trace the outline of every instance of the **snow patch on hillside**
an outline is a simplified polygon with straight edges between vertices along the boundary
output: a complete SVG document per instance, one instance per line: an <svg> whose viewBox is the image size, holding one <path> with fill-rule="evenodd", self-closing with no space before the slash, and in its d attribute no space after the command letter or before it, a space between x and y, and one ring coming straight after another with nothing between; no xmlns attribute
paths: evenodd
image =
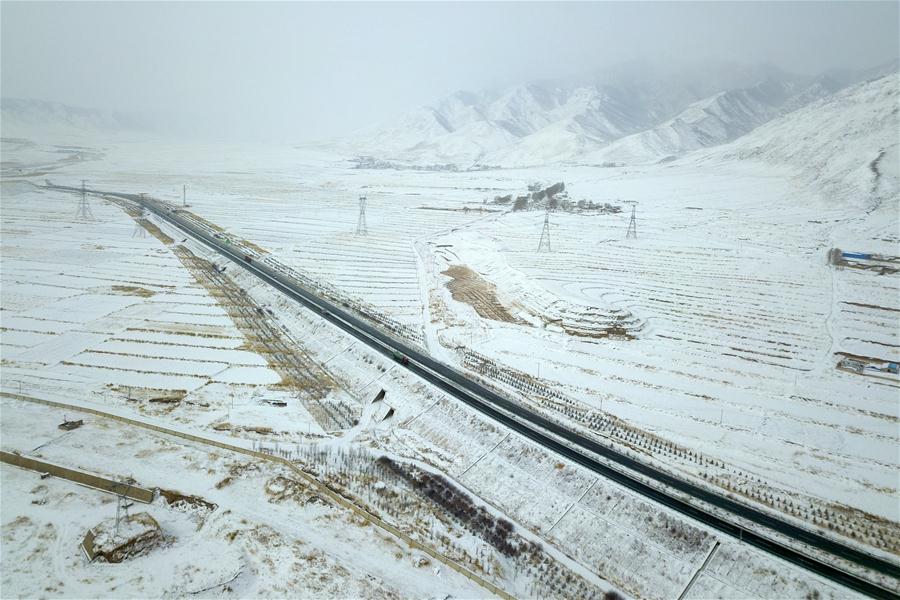
<svg viewBox="0 0 900 600"><path fill-rule="evenodd" d="M674 118L652 129L624 138L585 158L586 162L648 163L694 150L718 145L734 140L776 117L830 94L839 86L834 81L820 80L796 92L794 83L769 81L752 88L721 92L692 104Z"/></svg>

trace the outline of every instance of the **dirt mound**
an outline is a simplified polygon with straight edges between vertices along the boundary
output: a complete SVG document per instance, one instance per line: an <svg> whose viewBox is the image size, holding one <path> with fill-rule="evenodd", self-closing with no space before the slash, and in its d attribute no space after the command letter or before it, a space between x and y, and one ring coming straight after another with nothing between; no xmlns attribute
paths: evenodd
<svg viewBox="0 0 900 600"><path fill-rule="evenodd" d="M454 300L472 306L480 317L497 321L514 323L519 322L499 301L496 294L496 286L482 278L469 267L462 265L453 265L441 273L452 278L446 285Z"/></svg>
<svg viewBox="0 0 900 600"><path fill-rule="evenodd" d="M145 553L164 542L165 540L158 522L146 512L142 512L120 519L117 525L116 519L107 519L88 531L82 543L82 547L91 560L100 559L110 563L119 563L132 557Z"/></svg>

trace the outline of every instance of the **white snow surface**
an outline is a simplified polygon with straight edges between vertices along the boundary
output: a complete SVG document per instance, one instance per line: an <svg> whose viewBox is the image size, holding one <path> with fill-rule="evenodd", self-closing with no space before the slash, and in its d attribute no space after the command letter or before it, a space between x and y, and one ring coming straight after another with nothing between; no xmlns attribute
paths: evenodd
<svg viewBox="0 0 900 600"><path fill-rule="evenodd" d="M826 265L830 247L898 256L897 77L860 84L791 112L714 151L700 149L669 163L603 168L575 164L464 173L353 169L340 154L297 148L183 145L151 140L112 141L83 132L77 148L58 152L32 139L3 140L2 391L84 403L208 435L225 435L245 443L369 445L443 471L604 585L638 597L678 597L718 542L719 546L687 597L848 597L844 591L654 505L512 436L232 267L229 271L340 384L330 394L361 406L361 421L351 429L327 435L298 401L286 394L222 309L157 238L135 236L134 223L117 207L92 198L96 222L75 221L76 196L33 188L45 178L72 185L87 176L96 188L145 193L178 203L185 182L191 211L264 248L285 265L306 272L422 333L431 353L461 365L460 351L469 348L548 383L576 401L816 502L897 521L898 382L836 370L839 352L898 361L898 276ZM322 597L335 588L275 574L256 553L273 546L285 562L297 559L296 539L324 552L323 572L353 563L360 547L368 550L366 568L384 591L427 596L434 574L419 573L369 534L347 533L347 523L304 507L314 524L296 523L291 510L270 506L260 490L271 474L253 473L236 488L215 488L231 465L180 444L133 437L115 428L97 436L76 433L46 447L40 455L74 467L115 474L106 457L116 456L138 480L151 486L178 474L180 490L204 495L235 513L214 512L201 527L158 506L151 513L180 540L164 556L156 550L126 574L89 575L69 540L77 539L107 502L81 489L72 497L60 481L38 491L27 473L3 466L4 586L21 595L101 595L114 584L126 595L176 594L232 576L234 564L252 564L255 577L238 579L237 595L280 595L291 584ZM555 212L551 216L552 253L536 253L544 212L510 212L491 201L498 195L523 193L529 183L563 180L571 200L637 201L638 238L625 240L628 213ZM30 450L55 437L59 413L3 400L3 449ZM446 269L464 264L493 286L499 304L520 320L494 321L450 296ZM619 311L644 324L631 340L572 336L540 314L588 323ZM35 552L34 533L53 530L44 558L79 588L39 590L15 558ZM518 106L537 134L574 115L540 125L537 105L564 112L578 103L530 95L509 95L505 105ZM477 126L481 138L507 135L483 126L468 98L449 107L455 130ZM128 386L187 394L177 407L128 401ZM241 518L276 537L241 537L239 546L225 540ZM696 105L695 124L719 128L721 103ZM367 193L368 236L355 236L358 194ZM466 581L441 579L458 596L483 594ZM172 588L136 578L155 569L171 574ZM339 575L339 583L361 591L367 580ZM385 407L366 404L381 388L388 392ZM525 582L506 579L510 589L525 594ZM522 165L545 160L525 151ZM30 504L35 494L48 496L47 504ZM35 432L18 423L43 423Z"/></svg>

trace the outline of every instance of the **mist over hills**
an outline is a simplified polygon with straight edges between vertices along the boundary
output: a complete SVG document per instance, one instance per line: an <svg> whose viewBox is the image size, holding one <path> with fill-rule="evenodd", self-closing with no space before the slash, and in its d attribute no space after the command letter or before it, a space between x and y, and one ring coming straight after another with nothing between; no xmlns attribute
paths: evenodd
<svg viewBox="0 0 900 600"><path fill-rule="evenodd" d="M158 126L153 120L144 115L92 108L70 106L59 102L34 99L4 97L0 100L1 120L4 137L29 136L35 133L52 134L61 134L108 133L128 131L150 131Z"/></svg>
<svg viewBox="0 0 900 600"><path fill-rule="evenodd" d="M870 80L898 70L897 60L865 70L830 69L816 76L790 74L771 64L750 65L714 61L665 70L643 62L626 63L578 78L532 81L500 89L456 92L432 104L411 110L388 122L373 126L346 138L313 145L349 157L370 156L369 164L385 164L401 168L446 165L459 169L491 167L524 167L563 162L581 164L630 165L672 160L689 152L730 144L766 124L834 95L861 81ZM113 133L140 132L164 136L192 136L189 120L185 116L134 114L78 107L41 100L2 98L2 135L10 137L44 134L74 136L86 133L100 137Z"/></svg>

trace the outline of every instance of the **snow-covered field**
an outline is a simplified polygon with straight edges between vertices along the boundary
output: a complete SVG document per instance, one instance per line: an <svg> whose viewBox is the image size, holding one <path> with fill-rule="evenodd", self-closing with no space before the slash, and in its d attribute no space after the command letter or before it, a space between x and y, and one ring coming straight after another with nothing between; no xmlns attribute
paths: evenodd
<svg viewBox="0 0 900 600"><path fill-rule="evenodd" d="M148 194L180 204L184 184L190 211L270 253L273 258L420 332L430 352L461 367L476 353L530 384L517 390L498 378L495 384L588 433L592 418L616 418L625 441L681 474L716 485L887 555L900 552L897 463L900 379L886 372L838 370L842 357L863 357L879 365L899 360L898 273L830 266L827 253L833 249L899 256L896 145L853 161L821 160L825 152L814 106L784 118L809 151L801 158L756 132L717 152L704 151L667 164L603 168L575 165L462 173L357 169L337 155L298 148L190 146L160 140L66 138L4 141L2 204L2 391L100 406L206 433L217 432L261 444L363 446L431 466L547 544L557 563L603 590L613 587L635 597L846 597L848 593L669 512L503 431L233 268L217 280L202 268L218 259L160 223L142 229L120 206L92 197L93 220L75 219L77 196L35 188L42 181ZM180 485L235 512L207 516L194 537L185 516L155 505L151 514L178 538L164 564L176 571L195 543L229 556L209 572L174 575L171 588L130 576L89 574L74 545L100 506L116 508L100 495L53 481L45 485L48 503L30 507L31 474L3 466L5 556L32 553L30 533L44 527L55 543L58 579L78 580L82 594L141 594L184 593L248 559L225 535L240 517L270 529L286 547L347 526L317 523L315 532L286 528L296 515L215 487L230 466L171 443L159 453L117 431L90 439L77 432L40 450L46 459L107 474L125 474L102 461L113 455L141 484L162 486L177 471ZM253 577L232 590L238 595L276 595L289 584L326 597L341 585L362 595L365 578L343 573L358 542L387 557L366 567L384 594L427 595L433 576L361 533L322 550L321 568L338 578L322 586L276 574L268 559L252 558ZM534 183L564 181L570 199L622 205L624 212L558 211L550 215L551 252L537 252L544 210L511 212L494 197L522 194ZM3 449L26 452L50 439L19 424L57 419L21 402L3 401ZM861 156L869 116L880 125L896 96L870 90L843 101L856 118L855 136L832 154ZM253 334L262 325L277 330L311 375L300 382ZM4 558L3 585L21 595L42 594L15 571ZM527 574L490 573L520 596L537 593ZM464 579L448 576L446 589L459 596L484 594ZM637 201L637 239L625 239L629 215L625 201ZM242 493L261 495L272 473L258 473ZM360 195L365 194L368 235L356 235ZM243 319L236 307L251 307L266 323ZM322 415L347 413L342 428ZM384 404L369 402L381 388L388 391ZM51 595L78 594L49 583Z"/></svg>

